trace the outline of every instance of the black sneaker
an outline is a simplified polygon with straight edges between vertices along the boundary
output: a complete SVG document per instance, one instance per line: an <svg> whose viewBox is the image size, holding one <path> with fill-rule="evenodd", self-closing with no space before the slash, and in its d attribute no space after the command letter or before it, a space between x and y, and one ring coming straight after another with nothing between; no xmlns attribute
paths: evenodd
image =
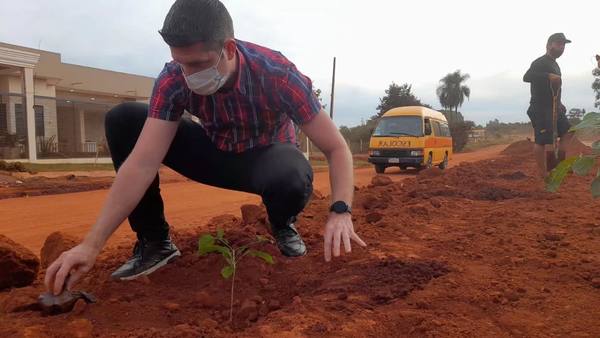
<svg viewBox="0 0 600 338"><path fill-rule="evenodd" d="M125 263L111 274L111 278L122 280L132 280L144 275L148 275L163 266L167 264L181 254L177 247L169 239L157 241L149 241L144 239L140 239L135 244L132 257Z"/></svg>
<svg viewBox="0 0 600 338"><path fill-rule="evenodd" d="M281 227L277 227L273 226L272 229L273 235L276 240L278 248L283 255L289 257L295 257L304 256L307 251L305 244L293 223L290 222L288 225Z"/></svg>

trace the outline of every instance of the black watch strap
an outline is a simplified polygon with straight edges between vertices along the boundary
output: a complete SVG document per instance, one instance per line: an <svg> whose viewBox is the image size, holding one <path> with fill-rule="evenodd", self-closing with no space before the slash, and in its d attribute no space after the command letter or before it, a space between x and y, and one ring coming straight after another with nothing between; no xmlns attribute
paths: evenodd
<svg viewBox="0 0 600 338"><path fill-rule="evenodd" d="M351 215L351 208L348 204L343 201L335 201L330 207L330 211L333 212L340 214L346 213L350 213Z"/></svg>

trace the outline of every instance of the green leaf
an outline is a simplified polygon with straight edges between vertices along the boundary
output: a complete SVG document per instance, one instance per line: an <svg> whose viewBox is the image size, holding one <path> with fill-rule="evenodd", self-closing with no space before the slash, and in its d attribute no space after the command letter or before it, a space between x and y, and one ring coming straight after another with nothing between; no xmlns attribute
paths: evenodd
<svg viewBox="0 0 600 338"><path fill-rule="evenodd" d="M589 174L595 163L595 157L591 156L581 156L573 163L572 168L573 171L576 175L581 176L585 176Z"/></svg>
<svg viewBox="0 0 600 338"><path fill-rule="evenodd" d="M199 247L198 251L200 256L202 256L214 251L214 245L215 239L212 235L208 234L204 234L199 240Z"/></svg>
<svg viewBox="0 0 600 338"><path fill-rule="evenodd" d="M231 264L232 254L229 248L223 246L217 245L214 246L214 251L216 251L222 254L228 263Z"/></svg>
<svg viewBox="0 0 600 338"><path fill-rule="evenodd" d="M595 155L600 155L600 139L599 141L595 141L591 146L592 150Z"/></svg>
<svg viewBox="0 0 600 338"><path fill-rule="evenodd" d="M586 129L600 129L600 113L596 113L592 112L585 115L580 123L570 129L570 131L576 131Z"/></svg>
<svg viewBox="0 0 600 338"><path fill-rule="evenodd" d="M592 181L591 188L592 195L595 199L596 198L600 197L600 176L598 176Z"/></svg>
<svg viewBox="0 0 600 338"><path fill-rule="evenodd" d="M264 243L271 242L270 239L264 236L260 235L256 235L256 238L259 243Z"/></svg>
<svg viewBox="0 0 600 338"><path fill-rule="evenodd" d="M229 279L232 275L234 271L233 267L230 265L228 265L222 268L224 269L221 270L221 274L224 279Z"/></svg>
<svg viewBox="0 0 600 338"><path fill-rule="evenodd" d="M270 264L274 264L274 260L272 256L269 254L265 252L256 250L249 250L248 254L251 256L263 259L266 263Z"/></svg>
<svg viewBox="0 0 600 338"><path fill-rule="evenodd" d="M224 231L223 229L219 229L217 230L217 234L216 238L220 240L223 240L224 235Z"/></svg>
<svg viewBox="0 0 600 338"><path fill-rule="evenodd" d="M551 171L549 175L546 179L546 190L552 192L556 192L560 186L562 182L570 170L573 164L579 157L571 157L561 162Z"/></svg>

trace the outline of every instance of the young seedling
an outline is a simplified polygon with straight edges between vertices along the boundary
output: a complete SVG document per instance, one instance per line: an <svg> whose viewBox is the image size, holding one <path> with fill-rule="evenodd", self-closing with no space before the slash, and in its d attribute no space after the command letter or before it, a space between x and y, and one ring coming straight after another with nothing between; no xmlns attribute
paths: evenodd
<svg viewBox="0 0 600 338"><path fill-rule="evenodd" d="M550 173L546 181L546 189L552 192L556 192L567 175L571 171L580 176L587 176L594 167L600 155L600 141L595 141L592 145L592 155L581 155L566 159L557 165ZM600 113L591 112L585 115L582 121L577 125L571 128L570 131L575 132L585 130L597 133L600 129ZM600 169L591 183L591 193L594 198L600 197Z"/></svg>
<svg viewBox="0 0 600 338"><path fill-rule="evenodd" d="M248 243L234 247L224 236L224 230L218 229L216 236L205 234L199 240L199 250L198 252L200 256L205 256L211 253L220 253L227 264L221 271L221 276L225 279L231 278L230 301L230 311L229 322L232 322L233 316L233 307L235 284L235 278L236 272L241 260L246 256L250 256L258 258L269 264L274 264L274 258L269 254L262 251L251 249L251 247L265 243L270 242L270 240L263 236L256 236L256 239Z"/></svg>

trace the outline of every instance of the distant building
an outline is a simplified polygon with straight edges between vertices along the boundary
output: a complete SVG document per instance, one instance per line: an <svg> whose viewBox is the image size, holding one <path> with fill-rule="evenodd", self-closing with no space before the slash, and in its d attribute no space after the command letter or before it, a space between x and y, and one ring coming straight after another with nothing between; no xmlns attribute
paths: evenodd
<svg viewBox="0 0 600 338"><path fill-rule="evenodd" d="M27 162L76 162L81 163L93 161L110 162L104 134L104 115L111 107L126 101L135 101L148 102L154 82L154 78L64 63L61 60L61 55L57 53L0 43L0 159L16 159Z"/></svg>
<svg viewBox="0 0 600 338"><path fill-rule="evenodd" d="M478 129L473 129L470 131L469 132L469 140L473 142L477 142L482 140L485 139L486 135L486 132L484 128L476 128Z"/></svg>
<svg viewBox="0 0 600 338"><path fill-rule="evenodd" d="M585 109L573 108L572 109L571 108L567 114L567 117L570 119L580 119L584 116L586 112Z"/></svg>

